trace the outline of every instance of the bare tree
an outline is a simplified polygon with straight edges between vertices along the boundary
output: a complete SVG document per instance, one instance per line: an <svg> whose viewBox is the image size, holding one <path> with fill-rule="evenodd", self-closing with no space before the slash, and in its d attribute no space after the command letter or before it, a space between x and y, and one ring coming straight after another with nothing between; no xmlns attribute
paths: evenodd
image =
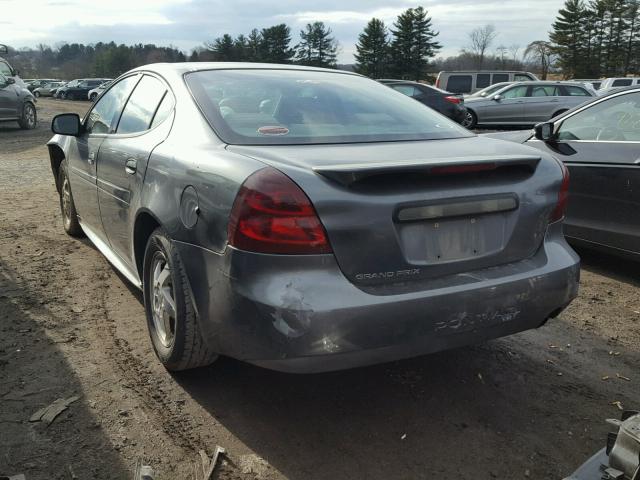
<svg viewBox="0 0 640 480"><path fill-rule="evenodd" d="M482 27L478 27L469 33L470 44L468 49L476 58L477 69L482 69L486 53L496 37L497 34L493 25L489 24Z"/></svg>
<svg viewBox="0 0 640 480"><path fill-rule="evenodd" d="M541 79L546 80L550 67L553 61L553 51L550 42L540 40L531 42L526 48L524 53L524 57L540 67Z"/></svg>
<svg viewBox="0 0 640 480"><path fill-rule="evenodd" d="M508 51L507 47L503 45L499 45L496 49L496 57L499 59L500 63L502 69L506 69L507 59L507 51Z"/></svg>
<svg viewBox="0 0 640 480"><path fill-rule="evenodd" d="M513 44L509 46L509 50L511 54L513 62L516 63L519 59L519 55L520 45L516 44Z"/></svg>

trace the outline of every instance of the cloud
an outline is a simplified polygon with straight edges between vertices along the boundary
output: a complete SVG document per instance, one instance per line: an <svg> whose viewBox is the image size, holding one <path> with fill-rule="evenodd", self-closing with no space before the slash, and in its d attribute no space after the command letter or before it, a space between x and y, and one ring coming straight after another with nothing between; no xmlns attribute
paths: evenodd
<svg viewBox="0 0 640 480"><path fill-rule="evenodd" d="M25 22L24 12L25 2L18 0L0 0L3 5L2 24L2 41L15 47L34 46L40 43L56 44L61 41L89 43L112 40L118 43L155 43L161 45L173 45L188 51L225 33L236 35L280 23L286 23L291 27L295 43L304 24L318 20L323 21L330 27L341 46L340 61L344 63L352 62L358 35L370 18L375 16L391 26L398 14L407 8L422 4L429 12L435 29L440 32L438 39L444 47L441 55L454 55L468 43L468 31L488 23L494 24L499 35L494 46L518 44L523 47L531 41L545 38L563 0L537 0L534 4L528 0L493 1L471 0L428 1L386 0L324 0L321 8L310 8L311 3L299 0L281 0L274 2L255 0L114 0L93 5L77 0L28 0L29 21Z"/></svg>

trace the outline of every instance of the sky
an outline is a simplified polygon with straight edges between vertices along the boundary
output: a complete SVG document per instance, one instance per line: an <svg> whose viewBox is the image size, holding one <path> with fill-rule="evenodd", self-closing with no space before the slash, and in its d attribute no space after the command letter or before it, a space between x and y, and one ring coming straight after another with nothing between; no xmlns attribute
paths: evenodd
<svg viewBox="0 0 640 480"><path fill-rule="evenodd" d="M153 43L163 46L173 45L188 53L194 48L225 33L235 35L285 22L292 28L293 43L297 42L299 32L307 23L318 20L327 23L340 45L338 63L352 63L358 36L371 17L381 18L390 27L397 15L407 8L421 5L429 11L434 28L440 32L438 39L443 46L439 56L455 55L468 44L468 33L474 28L493 23L498 35L492 47L519 45L521 53L530 41L547 39L550 26L564 0L519 0L485 1L481 0L417 1L393 0L325 0L321 2L285 0L107 0L89 3L83 0L0 0L0 42L15 48L34 47L41 43L55 46L62 42L93 43L112 40L118 43Z"/></svg>

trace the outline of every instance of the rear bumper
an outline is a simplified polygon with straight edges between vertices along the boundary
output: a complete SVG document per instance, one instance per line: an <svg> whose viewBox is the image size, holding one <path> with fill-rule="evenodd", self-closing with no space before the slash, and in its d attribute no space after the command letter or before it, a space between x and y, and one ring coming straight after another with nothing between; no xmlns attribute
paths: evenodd
<svg viewBox="0 0 640 480"><path fill-rule="evenodd" d="M333 255L303 256L259 255L229 248L221 255L191 245L176 242L184 262L204 335L211 348L219 353L272 369L290 372L317 372L343 369L401 359L471 344L537 327L570 303L577 293L579 274L579 259L563 239L558 225L551 227L543 246L534 257L520 262L451 277L450 282L425 283L422 290L402 294L376 295L356 287L343 276Z"/></svg>

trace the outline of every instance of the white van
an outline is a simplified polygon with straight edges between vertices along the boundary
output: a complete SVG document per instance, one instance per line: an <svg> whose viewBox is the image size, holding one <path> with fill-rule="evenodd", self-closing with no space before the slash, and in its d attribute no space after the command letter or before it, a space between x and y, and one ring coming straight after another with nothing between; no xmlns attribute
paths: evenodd
<svg viewBox="0 0 640 480"><path fill-rule="evenodd" d="M470 94L480 90L496 83L505 82L528 81L535 81L539 80L533 73L518 71L441 71L438 75L435 86L452 93Z"/></svg>
<svg viewBox="0 0 640 480"><path fill-rule="evenodd" d="M613 77L611 78L605 78L602 82L600 86L600 90L606 90L612 88L618 88L637 85L640 85L640 77Z"/></svg>

